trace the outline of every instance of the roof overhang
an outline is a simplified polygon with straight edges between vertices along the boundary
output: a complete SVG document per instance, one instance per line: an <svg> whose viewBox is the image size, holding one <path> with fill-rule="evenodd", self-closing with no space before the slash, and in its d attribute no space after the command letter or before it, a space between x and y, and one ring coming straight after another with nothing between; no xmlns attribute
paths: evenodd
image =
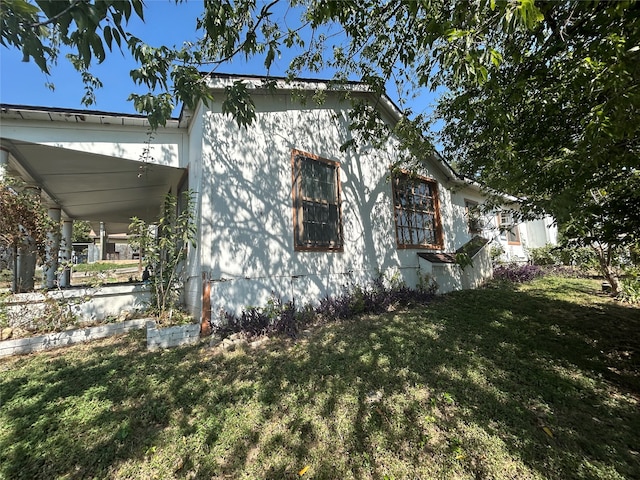
<svg viewBox="0 0 640 480"><path fill-rule="evenodd" d="M150 222L157 220L165 195L181 183L186 173L185 169L122 158L117 156L100 154L26 141L18 138L11 138L11 134L3 132L0 136L0 148L9 152L8 173L19 177L29 184L41 189L43 201L50 207L61 208L63 218L91 221L94 226L103 221L108 232L126 232L131 218L135 216ZM2 119L19 120L28 122L72 122L131 127L144 127L146 119L140 116L110 114L103 112L94 112L2 105ZM179 128L182 120L174 119L170 127Z"/></svg>
<svg viewBox="0 0 640 480"><path fill-rule="evenodd" d="M42 121L88 124L111 125L118 126L151 128L146 115L120 113L92 110L85 110L62 108L38 106L7 104L2 103L0 107L2 119L13 120ZM188 111L183 108L180 117L167 120L166 128L186 128L191 118Z"/></svg>

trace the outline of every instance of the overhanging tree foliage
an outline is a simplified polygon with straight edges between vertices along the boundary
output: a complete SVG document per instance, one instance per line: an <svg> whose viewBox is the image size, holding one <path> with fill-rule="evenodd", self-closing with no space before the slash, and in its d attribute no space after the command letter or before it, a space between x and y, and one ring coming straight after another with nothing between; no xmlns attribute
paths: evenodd
<svg viewBox="0 0 640 480"><path fill-rule="evenodd" d="M56 224L48 215L47 210L40 202L39 195L35 195L20 181L10 178L0 179L0 245L12 252L14 277L12 291L18 293L26 291L25 283L32 283L18 276L18 255L34 255L42 260L45 255L50 233L54 231ZM32 275L34 272L26 272Z"/></svg>
<svg viewBox="0 0 640 480"><path fill-rule="evenodd" d="M154 126L166 121L176 103L181 100L191 107L196 101L211 99L202 70L211 71L238 56L261 56L266 72L284 51L295 52L287 70L291 79L301 74L334 71L337 84L352 78L368 84L374 92L381 94L388 80L394 79L404 95L415 86L437 87L450 72L458 79L486 79L488 67L501 59L501 54L491 47L495 37L535 25L541 15L532 0L485 0L467 3L450 0L351 0L329 1L305 0L205 0L202 14L195 22L196 31L201 34L201 40L175 48L148 45L126 29L133 12L143 20L146 5L140 0L6 0L0 6L1 41L3 45L20 49L26 60L32 58L46 74L58 58L62 45L71 49L69 59L82 74L89 91L84 100L90 105L95 99L94 89L102 84L89 73L93 62L103 62L108 51L117 46L132 55L140 67L130 71L133 82L149 87L150 94L130 96L137 110L148 114ZM251 105L241 83L229 88L226 107L242 125L251 121Z"/></svg>
<svg viewBox="0 0 640 480"><path fill-rule="evenodd" d="M496 190L523 198L522 214L551 213L586 243L593 237L612 245L634 241L639 232L638 201L640 74L640 5L635 1L608 2L593 0L544 1L524 0L352 0L330 1L306 0L205 0L202 15L194 22L201 41L179 47L150 46L124 29L133 12L142 19L145 7L140 0L66 0L9 0L2 2L2 44L19 48L46 72L50 61L55 61L61 44L72 48L71 62L85 76L88 104L99 81L90 75L91 63L105 59L107 50L116 45L128 51L140 66L130 72L134 83L149 87L149 94L130 96L137 110L147 114L154 127L164 123L179 100L192 107L198 100L212 100L202 70L210 72L237 56L262 57L266 72L283 52L294 52L287 72L290 77L330 71L336 84L349 80L360 80L380 96L392 81L397 88L401 108L415 89L446 87L449 91L436 112L446 123L441 137L449 156L469 175ZM430 120L406 111L406 117L392 130L376 119L376 110L362 104L354 104L352 124L362 142L376 141L387 135L396 135L416 158L425 157ZM247 86L238 81L227 89L222 108L242 125L249 125L255 115Z"/></svg>
<svg viewBox="0 0 640 480"><path fill-rule="evenodd" d="M439 105L439 112L447 122L443 134L445 147L467 174L475 176L495 189L521 197L524 216L551 211L561 225L568 241L593 246L598 254L603 272L617 292L617 279L612 268L613 255L619 247L635 244L640 237L640 71L640 6L634 2L576 2L537 2L544 19L530 31L513 33L496 46L504 57L482 84L450 84L451 91Z"/></svg>

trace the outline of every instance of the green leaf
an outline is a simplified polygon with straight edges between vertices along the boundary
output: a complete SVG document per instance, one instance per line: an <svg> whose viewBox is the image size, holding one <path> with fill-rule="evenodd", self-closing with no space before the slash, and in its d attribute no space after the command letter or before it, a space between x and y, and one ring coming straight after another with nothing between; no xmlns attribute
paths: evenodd
<svg viewBox="0 0 640 480"><path fill-rule="evenodd" d="M222 113L233 116L239 127L247 127L252 124L256 117L255 110L255 106L248 91L245 83L241 81L234 81L233 85L225 87L226 97L222 104Z"/></svg>
<svg viewBox="0 0 640 480"><path fill-rule="evenodd" d="M119 48L121 48L121 33L116 29L112 29L111 31L114 39L118 45Z"/></svg>
<svg viewBox="0 0 640 480"><path fill-rule="evenodd" d="M86 37L81 37L77 44L77 47L84 67L87 68L90 66L92 57L89 41Z"/></svg>
<svg viewBox="0 0 640 480"><path fill-rule="evenodd" d="M488 51L490 52L490 56L491 62L495 67L499 67L502 63L503 59L502 55L497 51L492 48Z"/></svg>
<svg viewBox="0 0 640 480"><path fill-rule="evenodd" d="M276 51L272 46L270 46L267 52L264 63L266 68L269 69L275 57Z"/></svg>
<svg viewBox="0 0 640 480"><path fill-rule="evenodd" d="M95 33L90 37L91 46L95 56L99 63L103 62L106 56L105 53L101 38Z"/></svg>
<svg viewBox="0 0 640 480"><path fill-rule="evenodd" d="M105 26L103 30L103 35L106 43L110 51L111 49L112 51L112 44L113 38L111 26Z"/></svg>
<svg viewBox="0 0 640 480"><path fill-rule="evenodd" d="M130 18L132 10L131 7L131 3L130 5L129 0L124 0L120 2L119 2L121 6L119 9L122 13L123 14L126 21L128 22Z"/></svg>
<svg viewBox="0 0 640 480"><path fill-rule="evenodd" d="M132 0L132 4L137 16L142 20L144 20L144 5L142 1L143 0Z"/></svg>

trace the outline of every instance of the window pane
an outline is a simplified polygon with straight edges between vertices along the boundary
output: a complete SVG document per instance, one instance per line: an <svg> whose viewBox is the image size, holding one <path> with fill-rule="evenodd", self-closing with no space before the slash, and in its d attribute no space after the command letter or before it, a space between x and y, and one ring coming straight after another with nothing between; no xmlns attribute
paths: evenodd
<svg viewBox="0 0 640 480"><path fill-rule="evenodd" d="M437 246L441 242L438 230L438 225L435 198L437 194L437 187L435 182L418 178L409 179L406 175L394 181L394 200L397 238L399 245L408 246Z"/></svg>
<svg viewBox="0 0 640 480"><path fill-rule="evenodd" d="M305 247L317 247L338 248L342 246L340 209L338 193L338 183L337 165L298 154L295 158L294 167L298 171L293 173L296 180L294 191L294 202L300 202L304 208L298 210L302 216L294 227L297 240L297 245ZM297 227L301 224L302 228Z"/></svg>
<svg viewBox="0 0 640 480"><path fill-rule="evenodd" d="M397 212L397 222L399 226L403 227L408 225L407 216L405 212L401 210Z"/></svg>

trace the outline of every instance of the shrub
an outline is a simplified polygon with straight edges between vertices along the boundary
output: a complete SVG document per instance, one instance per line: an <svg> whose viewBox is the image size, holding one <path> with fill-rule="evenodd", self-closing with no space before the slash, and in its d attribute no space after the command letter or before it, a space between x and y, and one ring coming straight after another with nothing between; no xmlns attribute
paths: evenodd
<svg viewBox="0 0 640 480"><path fill-rule="evenodd" d="M182 193L180 199L169 192L165 197L162 212L155 226L149 224L145 221L136 217L132 217L129 227L129 244L135 249L144 254L144 261L145 265L151 273L149 280L152 301L149 310L158 316L157 320L160 324L170 322L174 311L180 307L181 292L184 288L186 262L189 245L195 248L197 237L196 232L194 193L190 190Z"/></svg>
<svg viewBox="0 0 640 480"><path fill-rule="evenodd" d="M261 311L261 309L254 307L248 307L238 316L224 311L221 315L221 325L215 329L216 333L226 336L238 332L243 332L250 336L259 336L269 332L269 325L270 321L268 316Z"/></svg>
<svg viewBox="0 0 640 480"><path fill-rule="evenodd" d="M634 266L625 268L624 275L620 280L620 291L618 294L618 300L630 303L640 303L640 267Z"/></svg>
<svg viewBox="0 0 640 480"><path fill-rule="evenodd" d="M521 283L529 281L537 277L543 276L545 272L544 269L537 265L509 264L501 265L494 268L494 279L507 281L515 283Z"/></svg>
<svg viewBox="0 0 640 480"><path fill-rule="evenodd" d="M634 277L636 278L630 277L632 278L622 278L620 282L620 290L617 297L620 301L626 302L634 304L636 303L640 303L640 277Z"/></svg>
<svg viewBox="0 0 640 480"><path fill-rule="evenodd" d="M557 254L557 247L548 244L542 247L529 249L528 252L532 262L535 265L543 266L552 265L556 265L560 263L560 260Z"/></svg>
<svg viewBox="0 0 640 480"><path fill-rule="evenodd" d="M285 302L274 294L265 307L246 307L239 316L226 312L221 313L221 325L213 327L214 332L224 337L240 331L250 337L268 334L283 334L294 338L303 326L315 321L324 321L345 320L361 314L386 312L393 305L425 304L433 298L437 285L422 277L417 288L411 289L401 282L393 282L387 287L383 279L379 278L370 285L364 287L356 285L341 295L322 298L317 306L306 305L298 310L294 302Z"/></svg>
<svg viewBox="0 0 640 480"><path fill-rule="evenodd" d="M274 295L263 308L255 307L246 307L239 316L226 312L221 312L220 325L212 328L216 333L225 336L240 332L252 337L276 333L293 337L297 336L298 326L305 324L305 309L298 315L294 302L284 302Z"/></svg>
<svg viewBox="0 0 640 480"><path fill-rule="evenodd" d="M492 265L496 265L500 263L501 261L502 256L505 252L503 247L500 245L493 245L490 250L490 254Z"/></svg>
<svg viewBox="0 0 640 480"><path fill-rule="evenodd" d="M596 254L592 248L587 247L565 246L555 246L548 244L543 247L533 248L528 252L534 265L543 266L561 265L576 267L585 270L594 269L598 269L598 262Z"/></svg>

